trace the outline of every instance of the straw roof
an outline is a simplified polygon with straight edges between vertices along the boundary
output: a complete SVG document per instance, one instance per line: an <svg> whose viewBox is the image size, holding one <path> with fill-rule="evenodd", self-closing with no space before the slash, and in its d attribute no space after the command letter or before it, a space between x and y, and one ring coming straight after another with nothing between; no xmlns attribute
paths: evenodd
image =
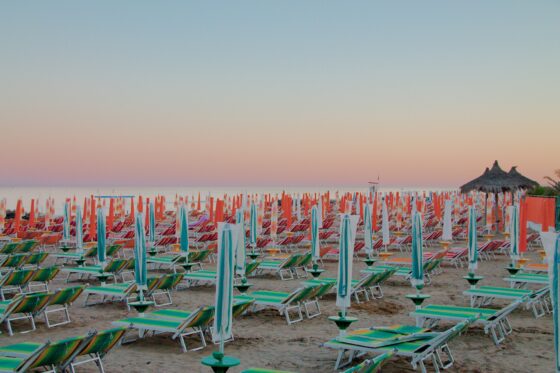
<svg viewBox="0 0 560 373"><path fill-rule="evenodd" d="M519 189L527 189L539 184L521 175L514 166L510 172L510 173L505 172L499 165L497 161L495 161L491 169L486 168L485 172L480 176L460 187L461 193L466 193L475 190L487 193L498 193L508 191L513 191Z"/></svg>
<svg viewBox="0 0 560 373"><path fill-rule="evenodd" d="M514 184L515 185L520 189L527 189L535 187L539 185L538 183L533 180L530 179L521 174L517 171L517 166L513 166L509 172L508 171L508 175Z"/></svg>

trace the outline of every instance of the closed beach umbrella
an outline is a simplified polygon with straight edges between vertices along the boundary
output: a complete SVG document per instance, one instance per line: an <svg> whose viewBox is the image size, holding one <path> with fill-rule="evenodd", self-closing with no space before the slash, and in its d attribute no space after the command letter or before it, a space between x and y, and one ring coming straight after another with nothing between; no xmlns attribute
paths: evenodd
<svg viewBox="0 0 560 373"><path fill-rule="evenodd" d="M549 263L549 272L551 284L550 290L553 309L554 341L554 345L556 362L556 373L560 373L560 306L560 241L560 235L557 235L555 242L552 258L553 258L552 263Z"/></svg>
<svg viewBox="0 0 560 373"><path fill-rule="evenodd" d="M478 253L477 234L477 220L476 207L472 206L469 209L469 214L468 237L468 254L469 264L468 266L470 275L474 273L477 268Z"/></svg>
<svg viewBox="0 0 560 373"><path fill-rule="evenodd" d="M519 212L519 208L517 205L509 206L510 212L510 253L513 266L519 258L519 239L520 235Z"/></svg>
<svg viewBox="0 0 560 373"><path fill-rule="evenodd" d="M270 230L270 235L274 243L276 241L278 225L278 202L275 200L272 201L271 212L271 216L270 221L271 219Z"/></svg>
<svg viewBox="0 0 560 373"><path fill-rule="evenodd" d="M145 233L143 225L143 214L139 213L136 217L135 228L135 244L134 248L135 270L135 282L139 291L140 302L144 302L144 296L143 291L147 289L147 276L146 253L146 244Z"/></svg>
<svg viewBox="0 0 560 373"><path fill-rule="evenodd" d="M64 206L63 219L63 240L67 241L70 237L70 207L69 202L66 202Z"/></svg>
<svg viewBox="0 0 560 373"><path fill-rule="evenodd" d="M99 265L104 268L106 260L106 237L105 218L104 213L101 207L97 209L97 242L98 250L97 248L98 259Z"/></svg>
<svg viewBox="0 0 560 373"><path fill-rule="evenodd" d="M383 198L382 209L382 235L383 245L385 246L385 250L387 249L387 245L389 245L390 241L389 227L388 214L387 205L385 197Z"/></svg>
<svg viewBox="0 0 560 373"><path fill-rule="evenodd" d="M80 206L76 206L76 249L77 253L82 253L83 251L83 231L82 212Z"/></svg>
<svg viewBox="0 0 560 373"><path fill-rule="evenodd" d="M232 329L233 281L234 268L233 257L233 250L236 244L238 228L234 224L220 223L218 227L218 253L217 272L215 302L215 315L213 324L214 334L220 345L220 352L223 353L224 349L224 341L230 339L232 335Z"/></svg>
<svg viewBox="0 0 560 373"><path fill-rule="evenodd" d="M419 212L415 212L413 217L412 234L412 271L411 282L414 287L418 290L422 289L424 285L423 260L423 245L422 224L422 220Z"/></svg>
<svg viewBox="0 0 560 373"><path fill-rule="evenodd" d="M365 250L369 258L371 258L373 254L373 243L372 236L373 232L371 207L369 203L366 203L364 210L364 232Z"/></svg>
<svg viewBox="0 0 560 373"><path fill-rule="evenodd" d="M257 211L256 206L254 202L251 203L250 212L250 243L254 251L257 243Z"/></svg>
<svg viewBox="0 0 560 373"><path fill-rule="evenodd" d="M234 258L235 266L235 273L243 277L245 276L246 254L245 238L245 234L244 213L243 208L236 211L236 222L238 227L237 234L238 234L237 243L234 249L235 253L235 260Z"/></svg>
<svg viewBox="0 0 560 373"><path fill-rule="evenodd" d="M189 247L188 224L188 212L185 204L182 204L179 209L180 221L180 252L184 257L188 257Z"/></svg>
<svg viewBox="0 0 560 373"><path fill-rule="evenodd" d="M340 226L339 257L337 284L337 295L336 304L341 310L342 317L346 317L346 308L350 307L351 301L352 274L353 254L354 250L355 234L357 226L358 216L347 214L343 214Z"/></svg>
<svg viewBox="0 0 560 373"><path fill-rule="evenodd" d="M443 229L442 240L447 241L452 241L452 206L452 201L449 199L445 201L444 209L443 222Z"/></svg>
<svg viewBox="0 0 560 373"><path fill-rule="evenodd" d="M311 210L311 246L313 261L316 264L320 257L319 229L319 215L317 206L313 206Z"/></svg>
<svg viewBox="0 0 560 373"><path fill-rule="evenodd" d="M149 240L151 245L153 246L155 242L155 210L154 201L150 202L149 215Z"/></svg>
<svg viewBox="0 0 560 373"><path fill-rule="evenodd" d="M317 209L318 223L318 227L321 228L322 228L323 224L323 206L322 197L320 197L318 201Z"/></svg>

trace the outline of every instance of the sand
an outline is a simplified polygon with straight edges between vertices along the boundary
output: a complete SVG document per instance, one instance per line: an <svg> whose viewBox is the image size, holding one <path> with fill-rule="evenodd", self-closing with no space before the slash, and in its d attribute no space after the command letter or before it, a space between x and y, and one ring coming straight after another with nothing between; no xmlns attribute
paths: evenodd
<svg viewBox="0 0 560 373"><path fill-rule="evenodd" d="M323 348L320 344L337 335L337 328L326 318L337 313L334 294L321 299L321 316L289 326L283 317L271 310L243 316L234 320L235 341L226 344L226 353L241 359L241 366L229 371L235 373L249 367L258 367L312 373L333 371L336 354L334 350ZM471 327L466 334L451 342L450 346L456 361L450 372L551 372L554 368L552 322L550 315L535 319L530 311L519 308L509 317L515 332L498 348L480 327ZM115 348L104 361L106 372L210 372L208 368L201 366L200 360L211 353L216 347L209 346L201 351L182 353L178 342L160 335ZM36 331L26 334L18 333L11 338L5 333L0 336L0 345L26 341L54 340L83 333L92 328L103 329L112 327L110 322L128 316L134 316L136 311L127 312L123 304L111 304L83 307L84 295L71 308L72 324L48 329L41 320ZM404 295L412 292L410 285L399 277L383 285L384 298L352 306L348 313L360 319L352 328L401 323L413 325L414 321L408 314L413 309L412 304ZM434 277L433 283L424 290L432 296L430 303L468 305L468 299L461 294L469 286L462 278L467 270L444 266L444 273ZM201 286L173 292L174 307L191 310L203 304L214 304L214 287ZM503 268L508 262L504 256L495 260L480 262L478 273L486 277L482 284L508 286L502 279L507 273ZM266 289L289 291L298 286L301 280L282 281L274 276L251 278L255 290ZM383 372L413 372L409 362L403 358L395 358L386 365ZM328 261L325 265L327 271L323 276L336 276L336 263ZM65 275L60 274L52 285L52 289L64 286ZM356 261L354 265L354 279L365 265ZM93 372L97 371L93 363L81 367L80 371ZM527 253L533 262L539 262L536 254ZM23 328L28 326L16 324L15 329ZM215 265L207 264L205 269L212 269Z"/></svg>

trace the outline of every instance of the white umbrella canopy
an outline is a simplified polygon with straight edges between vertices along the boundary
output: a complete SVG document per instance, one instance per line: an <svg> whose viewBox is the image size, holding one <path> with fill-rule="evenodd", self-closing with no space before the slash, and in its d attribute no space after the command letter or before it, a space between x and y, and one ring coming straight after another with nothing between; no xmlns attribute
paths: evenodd
<svg viewBox="0 0 560 373"><path fill-rule="evenodd" d="M77 205L76 210L76 252L78 253L82 253L83 251L83 229L82 214L81 207Z"/></svg>
<svg viewBox="0 0 560 373"><path fill-rule="evenodd" d="M468 266L470 275L474 273L477 268L478 254L477 231L477 220L476 207L471 206L469 210L468 243L468 254L469 262Z"/></svg>
<svg viewBox="0 0 560 373"><path fill-rule="evenodd" d="M372 218L372 206L368 203L366 203L364 209L364 232L365 250L369 258L371 258L373 254L373 241L372 237L373 233Z"/></svg>
<svg viewBox="0 0 560 373"><path fill-rule="evenodd" d="M313 261L316 265L320 258L320 253L319 230L319 220L318 215L319 215L317 206L313 206L311 212L311 246Z"/></svg>
<svg viewBox="0 0 560 373"><path fill-rule="evenodd" d="M442 240L447 241L452 241L452 200L448 199L449 200L445 200L444 207L443 225L443 229Z"/></svg>
<svg viewBox="0 0 560 373"><path fill-rule="evenodd" d="M245 234L244 213L243 209L238 209L236 212L237 239L235 247L235 260L234 258L235 266L235 274L245 277L246 263L246 251Z"/></svg>

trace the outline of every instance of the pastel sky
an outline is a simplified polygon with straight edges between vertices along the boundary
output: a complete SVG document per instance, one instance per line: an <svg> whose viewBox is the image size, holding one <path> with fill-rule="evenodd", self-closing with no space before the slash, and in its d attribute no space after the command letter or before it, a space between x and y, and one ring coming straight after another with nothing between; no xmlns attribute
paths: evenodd
<svg viewBox="0 0 560 373"><path fill-rule="evenodd" d="M477 176L497 158L506 170L512 165L538 181L560 167L560 21L560 3L556 0L386 1L264 0L214 1L1 1L0 8L0 133L2 141L1 185L65 185L184 185L360 185L379 176L384 185L431 186L457 186Z"/></svg>

